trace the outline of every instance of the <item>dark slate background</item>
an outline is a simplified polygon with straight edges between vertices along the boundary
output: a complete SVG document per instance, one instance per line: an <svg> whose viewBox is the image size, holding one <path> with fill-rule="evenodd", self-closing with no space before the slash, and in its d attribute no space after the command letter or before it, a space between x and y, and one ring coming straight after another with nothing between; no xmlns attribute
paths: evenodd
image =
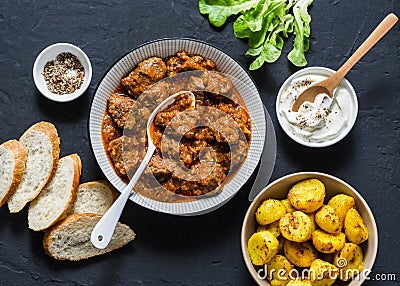
<svg viewBox="0 0 400 286"><path fill-rule="evenodd" d="M205 17L199 15L196 0L149 1L130 1L104 0L98 1L58 0L52 1L0 0L0 142L19 137L28 126L41 120L53 122L57 126L61 140L61 155L77 152L83 160L82 182L103 178L91 151L87 128L90 101L96 86L107 69L124 54L139 45L151 40L167 37L189 37L205 41L222 49L247 67L250 62L243 56L247 45L233 36L231 21L220 29L212 28ZM159 214L129 203L121 219L137 232L137 240L116 252L82 262L61 262L53 260L44 254L42 247L43 234L27 230L27 209L18 214L10 215L6 206L0 209L0 285L250 285L254 284L244 265L240 248L240 235L241 223L249 203L246 199L254 176L230 202L217 211L200 217L184 218ZM379 250L373 273L396 273L398 282L386 282L385 285L399 285L400 252L398 248L400 185L399 181L400 95L400 69L399 24L347 75L356 90L359 101L359 117L351 133L340 144L324 149L311 149L303 147L292 141L283 133L277 123L274 104L279 87L288 76L297 70L285 59L292 46L292 37L286 44L283 55L276 63L267 65L252 74L262 94L262 98L273 119L277 133L278 153L273 179L293 172L310 170L325 172L342 178L356 188L365 198L375 215L379 232ZM323 66L337 69L361 43L383 17L393 11L400 15L400 2L396 0L315 1L311 9L312 25L311 48L307 55L309 66ZM81 47L90 57L93 67L93 80L85 96L71 103L62 104L48 101L35 90L31 71L35 58L44 47L57 42L70 42ZM364 285L382 284L377 282L369 282Z"/></svg>

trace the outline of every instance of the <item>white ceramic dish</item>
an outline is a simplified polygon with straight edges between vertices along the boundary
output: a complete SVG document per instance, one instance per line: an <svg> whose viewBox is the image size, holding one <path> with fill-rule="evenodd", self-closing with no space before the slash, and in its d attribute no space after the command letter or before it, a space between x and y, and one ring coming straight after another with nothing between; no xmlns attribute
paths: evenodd
<svg viewBox="0 0 400 286"><path fill-rule="evenodd" d="M365 200L362 197L355 189L345 182L333 176L317 172L301 172L288 175L276 180L267 186L255 199L249 207L243 222L241 236L241 243L242 253L247 267L251 275L259 285L268 286L271 284L266 280L260 279L256 269L251 262L248 254L247 243L250 237L257 230L257 223L255 217L256 210L263 201L270 198L277 199L284 199L292 186L299 181L310 178L316 178L322 181L326 188L326 194L325 201L338 194L342 193L353 197L355 201L356 207L363 219L369 231L369 239L361 245L364 255L364 270L371 270L373 266L376 257L378 245L378 235L376 223L373 214ZM361 285L365 279L364 273L357 278L350 282L345 283L337 281L334 285L347 285L352 286Z"/></svg>
<svg viewBox="0 0 400 286"><path fill-rule="evenodd" d="M85 92L89 85L92 77L92 67L89 59L85 53L78 47L74 45L67 43L56 43L45 48L37 57L34 64L33 69L33 78L36 86L42 95L51 100L58 102L68 102L73 100L81 96ZM64 52L68 52L76 56L83 66L85 73L83 83L81 87L73 93L69 94L65 94L61 95L50 92L47 87L42 72L45 65L48 62L55 59L57 55Z"/></svg>
<svg viewBox="0 0 400 286"><path fill-rule="evenodd" d="M115 172L106 155L101 135L101 123L106 107L108 97L117 86L120 80L136 67L139 62L153 56L165 57L170 56L185 49L189 54L198 54L211 59L215 62L219 71L236 78L244 84L236 87L240 93L248 109L252 122L252 136L247 158L240 169L219 194L190 202L178 203L170 203L155 201L139 195L131 196L131 200L147 208L165 213L188 216L204 214L216 209L224 204L236 194L252 174L258 163L264 146L266 127L263 105L257 88L247 72L233 59L222 51L205 43L196 40L186 39L165 39L147 43L138 47L121 58L104 76L97 88L92 102L89 121L89 131L92 149L99 165L106 177L118 190L122 191L126 184Z"/></svg>
<svg viewBox="0 0 400 286"><path fill-rule="evenodd" d="M348 118L347 125L338 133L336 137L324 140L320 142L310 141L292 132L290 124L287 121L285 117L280 114L281 99L284 92L290 84L292 80L298 77L309 75L325 76L327 77L333 74L335 71L331 69L323 67L308 67L297 72L293 74L284 82L279 91L276 101L276 112L279 123L285 133L292 139L298 143L308 147L325 147L330 146L342 140L351 130L355 123L357 117L358 109L358 103L356 93L350 82L344 78L338 88L345 89L349 93L350 97L349 103L352 105L349 108L349 113L351 113Z"/></svg>

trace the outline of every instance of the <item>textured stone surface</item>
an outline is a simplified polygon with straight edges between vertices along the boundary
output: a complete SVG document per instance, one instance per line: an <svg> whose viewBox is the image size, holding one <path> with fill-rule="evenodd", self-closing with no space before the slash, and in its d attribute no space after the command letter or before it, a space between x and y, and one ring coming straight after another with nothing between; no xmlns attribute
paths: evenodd
<svg viewBox="0 0 400 286"><path fill-rule="evenodd" d="M58 127L63 155L77 152L83 160L82 182L100 179L102 175L90 150L87 129L88 109L95 87L109 67L126 52L147 41L167 37L190 37L208 42L222 49L247 67L250 62L243 56L247 43L234 38L231 22L219 29L213 29L198 12L197 1L118 1L114 0L84 1L73 0L67 1L2 1L0 6L0 142L20 136L27 126L41 120L51 121ZM128 246L113 253L86 261L72 263L55 261L44 254L41 246L43 234L27 230L27 210L11 216L5 206L0 211L0 285L254 285L241 257L240 234L241 223L249 203L247 197L251 184L251 179L230 202L215 212L200 217L186 218L163 215L149 211L131 203L126 207L121 220L131 226L137 233L137 239ZM354 129L342 142L332 147L319 150L304 148L289 139L277 125L274 103L278 89L285 79L297 69L287 63L286 54L291 48L291 38L285 46L284 54L277 62L252 73L276 127L278 144L278 156L273 179L292 172L307 170L323 171L340 177L359 190L369 204L376 217L380 238L379 251L373 273L396 273L399 282L400 252L396 244L399 236L400 160L400 66L399 25L347 75L359 97L359 115ZM390 11L400 14L399 0L315 1L310 11L313 18L311 49L307 55L309 66L319 65L336 68L347 59L378 22ZM90 58L93 66L93 80L86 94L75 102L64 104L53 103L43 98L35 89L31 72L35 57L44 47L56 42L70 42L83 48ZM376 281L364 285L376 285ZM385 285L396 284L388 281Z"/></svg>

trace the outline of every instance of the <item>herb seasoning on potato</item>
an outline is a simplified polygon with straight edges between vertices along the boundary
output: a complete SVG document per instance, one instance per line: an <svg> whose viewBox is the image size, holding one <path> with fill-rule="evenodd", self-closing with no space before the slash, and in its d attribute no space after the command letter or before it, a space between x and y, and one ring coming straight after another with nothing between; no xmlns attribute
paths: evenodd
<svg viewBox="0 0 400 286"><path fill-rule="evenodd" d="M338 214L334 208L328 205L325 205L318 210L315 215L315 221L320 228L329 233L336 234L334 233L339 233L341 230L341 222Z"/></svg>
<svg viewBox="0 0 400 286"><path fill-rule="evenodd" d="M311 236L311 232L312 228L310 219L307 215L299 211L297 211L292 213L286 214L282 217L279 224L282 235L287 239L291 241L298 242L303 242L309 240Z"/></svg>
<svg viewBox="0 0 400 286"><path fill-rule="evenodd" d="M352 208L347 212L344 223L344 228L346 236L347 239L351 242L356 243L354 244L359 244L363 242L368 239L368 231L362 218L356 209Z"/></svg>
<svg viewBox="0 0 400 286"><path fill-rule="evenodd" d="M255 265L261 266L269 262L276 254L278 249L279 243L274 235L268 231L264 231L262 232L258 232L253 234L250 238L248 242L249 255L252 262Z"/></svg>
<svg viewBox="0 0 400 286"><path fill-rule="evenodd" d="M316 249L314 248L310 242L307 242L299 243L286 240L284 244L284 251L285 255L290 262L299 267L309 267L312 263L314 260L318 258L318 253Z"/></svg>
<svg viewBox="0 0 400 286"><path fill-rule="evenodd" d="M279 200L276 200L270 199L265 201L264 201L257 210L256 213L256 218L257 222L261 225L266 225L270 223L274 222L278 220L286 213L286 209Z"/></svg>
<svg viewBox="0 0 400 286"><path fill-rule="evenodd" d="M316 179L308 179L300 182L294 185L290 190L288 194L288 198L292 206L296 209L307 213L311 213L315 211L320 208L323 204L324 199L325 195L325 188L324 184L320 181Z"/></svg>

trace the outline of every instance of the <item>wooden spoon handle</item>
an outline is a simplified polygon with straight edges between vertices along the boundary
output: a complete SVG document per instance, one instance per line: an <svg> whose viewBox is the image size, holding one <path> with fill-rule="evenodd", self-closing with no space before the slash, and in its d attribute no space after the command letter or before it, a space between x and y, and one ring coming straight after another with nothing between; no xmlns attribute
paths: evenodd
<svg viewBox="0 0 400 286"><path fill-rule="evenodd" d="M382 21L368 37L354 53L339 69L335 74L335 75L331 82L329 87L327 86L328 90L334 91L332 89L336 88L352 67L373 47L391 28L395 25L398 20L397 16L392 13L385 17Z"/></svg>

